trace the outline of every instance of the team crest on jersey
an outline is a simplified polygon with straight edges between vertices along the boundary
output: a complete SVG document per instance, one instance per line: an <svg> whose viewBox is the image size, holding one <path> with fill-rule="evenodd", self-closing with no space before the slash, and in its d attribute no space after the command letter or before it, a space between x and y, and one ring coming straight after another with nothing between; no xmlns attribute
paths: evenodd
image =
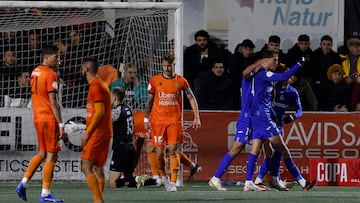
<svg viewBox="0 0 360 203"><path fill-rule="evenodd" d="M268 71L267 73L266 71L266 76L270 78L271 77L272 77L274 73L272 71Z"/></svg>
<svg viewBox="0 0 360 203"><path fill-rule="evenodd" d="M285 97L284 99L284 95L281 95L280 98L281 101L284 101Z"/></svg>
<svg viewBox="0 0 360 203"><path fill-rule="evenodd" d="M179 86L179 82L176 82L175 85L177 88Z"/></svg>

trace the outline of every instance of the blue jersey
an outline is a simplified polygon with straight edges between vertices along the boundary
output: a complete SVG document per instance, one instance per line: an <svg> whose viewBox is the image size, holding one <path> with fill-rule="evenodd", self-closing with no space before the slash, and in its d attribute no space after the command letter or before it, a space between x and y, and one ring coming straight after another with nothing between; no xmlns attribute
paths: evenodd
<svg viewBox="0 0 360 203"><path fill-rule="evenodd" d="M251 129L250 114L252 97L251 94L251 88L252 82L251 84L251 79L247 79L244 77L242 78L241 97L241 111L239 116L237 120L237 130L234 139L234 141L241 142L245 144L249 143L251 139Z"/></svg>
<svg viewBox="0 0 360 203"><path fill-rule="evenodd" d="M252 81L252 88L251 93L252 97L251 116L251 120L252 126L256 127L256 129L253 127L254 132L253 139L266 139L269 137L279 135L280 133L275 124L271 118L272 107L271 102L273 87L273 82L283 81L288 79L292 75L300 68L300 64L296 64L288 71L284 73L275 73L269 70L262 68L259 71L255 76Z"/></svg>
<svg viewBox="0 0 360 203"><path fill-rule="evenodd" d="M281 82L280 82L275 85L275 89L273 98L272 102L272 106L275 112L278 121L280 121L278 126L281 132L282 132L282 121L286 111L289 106L295 107L294 108L296 112L294 116L296 117L294 118L298 118L302 116L302 109L298 92L295 88L290 85L287 85L284 89Z"/></svg>

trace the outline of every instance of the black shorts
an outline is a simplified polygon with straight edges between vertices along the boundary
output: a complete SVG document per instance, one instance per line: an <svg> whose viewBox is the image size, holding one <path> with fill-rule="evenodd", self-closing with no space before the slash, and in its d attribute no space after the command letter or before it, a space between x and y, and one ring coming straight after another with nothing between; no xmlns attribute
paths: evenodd
<svg viewBox="0 0 360 203"><path fill-rule="evenodd" d="M134 171L135 151L135 147L131 144L123 144L116 148L113 152L110 165L110 171L120 172L124 172L126 174L133 173Z"/></svg>

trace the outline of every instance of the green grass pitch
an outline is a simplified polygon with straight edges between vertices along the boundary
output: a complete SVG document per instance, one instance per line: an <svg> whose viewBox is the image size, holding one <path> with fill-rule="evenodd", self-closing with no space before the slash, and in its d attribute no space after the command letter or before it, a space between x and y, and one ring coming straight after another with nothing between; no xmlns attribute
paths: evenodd
<svg viewBox="0 0 360 203"><path fill-rule="evenodd" d="M105 198L105 203L130 202L140 202L144 203L151 202L224 202L249 202L272 203L293 203L297 202L316 203L337 203L360 202L360 187L316 187L309 191L303 191L301 187L297 185L291 191L285 192L280 192L275 190L264 192L243 192L242 187L236 186L227 187L228 191L216 191L207 185L207 182L193 182L191 183L185 182L183 187L178 187L178 192L165 192L164 187L145 187L137 189L135 188L112 188L106 187ZM86 184L82 183L62 183L54 182L52 189L52 193L57 196L65 199L65 202L72 203L89 203L93 202L91 194ZM15 191L16 183L8 183L0 182L0 203L10 203L25 202L19 199ZM27 190L28 203L32 203L39 202L39 196L41 189L40 183L30 183Z"/></svg>

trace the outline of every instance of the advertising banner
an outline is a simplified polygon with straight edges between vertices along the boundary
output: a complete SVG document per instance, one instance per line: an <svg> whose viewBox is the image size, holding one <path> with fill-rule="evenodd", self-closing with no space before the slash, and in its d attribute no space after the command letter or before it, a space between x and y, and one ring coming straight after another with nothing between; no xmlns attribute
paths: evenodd
<svg viewBox="0 0 360 203"><path fill-rule="evenodd" d="M358 130L360 126L360 114L352 113L304 113L302 117L287 125L285 125L284 140L291 152L292 156L300 171L305 178L309 178L309 158L315 158L337 159L341 158L350 159L355 159L359 158L359 152L360 138ZM238 114L237 112L201 112L202 129L196 131L191 128L187 128L187 133L191 135L193 144L194 142L199 150L197 154L188 152L192 156L196 156L196 161L203 166L203 170L196 178L196 180L207 180L212 177L220 161L223 156L231 146L232 141L236 128L236 121ZM222 179L244 180L246 172L246 162L251 146L246 146L245 154L241 154L235 158L224 175ZM282 178L289 180L295 180L289 173L283 164L281 170ZM261 154L257 164L255 175L256 175L263 159ZM186 120L192 120L192 113L184 115ZM187 151L187 147L184 147L184 151Z"/></svg>
<svg viewBox="0 0 360 203"><path fill-rule="evenodd" d="M311 158L309 162L310 170L310 179L317 179L317 186L360 186L360 159L346 159L342 158L336 159L329 159Z"/></svg>
<svg viewBox="0 0 360 203"><path fill-rule="evenodd" d="M229 4L229 43L229 50L234 50L235 46L244 39L248 38L254 41L256 46L256 50L261 49L264 43L267 43L269 35L277 35L282 39L281 48L286 53L297 41L298 36L302 34L306 34L310 36L311 46L314 49L319 47L320 39L322 35L329 35L334 39L335 51L338 40L342 40L343 27L342 16L339 15L343 6L343 1L333 0L322 1L316 0L290 0L286 1L268 0L232 0Z"/></svg>
<svg viewBox="0 0 360 203"><path fill-rule="evenodd" d="M360 138L359 134L360 122L360 114L354 113L305 113L302 117L289 124L285 125L284 141L288 146L296 164L305 178L316 178L310 175L309 159L343 160L354 159L359 159L359 152ZM183 150L190 158L202 166L203 170L196 176L195 180L206 181L212 177L220 161L226 152L230 149L236 129L236 122L239 112L212 112L200 112L202 125L201 129L196 131L192 126L193 112L185 112L183 125L185 138ZM27 109L1 109L0 122L0 179L5 180L17 180L21 178L31 158L37 151L37 141L32 118L32 111ZM80 137L83 132L83 128L73 128L69 136L69 141L63 144L55 169L54 178L58 180L83 180L80 157L81 150L80 143ZM246 161L251 145L247 145L244 153L235 158L222 178L234 180L244 180L246 172ZM66 109L61 112L65 121L73 121L81 123L86 111L82 109ZM281 171L282 179L295 180L282 165ZM145 154L142 160L146 161L141 166L145 172L150 173ZM256 176L264 155L259 156L255 174ZM184 165L184 181L189 176L189 168ZM33 179L41 179L41 173L36 173ZM355 176L348 176L348 180L355 179ZM43 169L39 167L39 172Z"/></svg>

